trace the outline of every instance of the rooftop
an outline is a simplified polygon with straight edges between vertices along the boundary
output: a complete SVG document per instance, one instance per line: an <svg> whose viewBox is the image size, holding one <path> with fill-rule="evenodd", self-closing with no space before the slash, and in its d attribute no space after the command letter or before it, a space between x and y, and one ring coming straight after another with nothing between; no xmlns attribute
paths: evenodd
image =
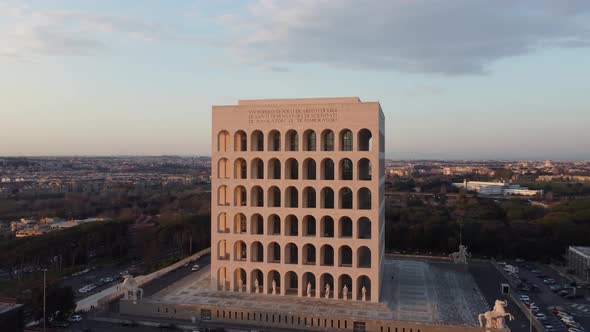
<svg viewBox="0 0 590 332"><path fill-rule="evenodd" d="M590 257L590 247L584 246L571 246L570 248L574 249L575 250L588 257Z"/></svg>
<svg viewBox="0 0 590 332"><path fill-rule="evenodd" d="M247 105L285 105L308 104L342 104L355 103L359 103L362 101L357 97L336 97L332 98L307 98L285 99L265 99L243 100L238 100L238 105L242 106Z"/></svg>
<svg viewBox="0 0 590 332"><path fill-rule="evenodd" d="M3 314L10 311L20 307L22 306L22 304L7 302L0 302L0 314Z"/></svg>

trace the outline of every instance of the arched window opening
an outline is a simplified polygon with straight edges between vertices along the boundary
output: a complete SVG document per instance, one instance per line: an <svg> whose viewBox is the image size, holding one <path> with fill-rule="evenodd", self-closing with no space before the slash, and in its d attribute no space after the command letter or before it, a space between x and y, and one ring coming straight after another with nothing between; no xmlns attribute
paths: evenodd
<svg viewBox="0 0 590 332"><path fill-rule="evenodd" d="M352 180L353 178L353 164L351 160L347 158L345 158L340 161L340 179L343 180Z"/></svg>
<svg viewBox="0 0 590 332"><path fill-rule="evenodd" d="M288 243L285 247L285 264L298 264L298 246L293 243Z"/></svg>
<svg viewBox="0 0 590 332"><path fill-rule="evenodd" d="M229 179L230 177L230 164L227 158L222 158L218 161L218 165L217 174L219 179Z"/></svg>
<svg viewBox="0 0 590 332"><path fill-rule="evenodd" d="M301 286L302 287L303 293L302 295L308 297L315 297L316 291L316 278L314 274L310 272L303 273ZM320 326L319 319L318 321L318 327Z"/></svg>
<svg viewBox="0 0 590 332"><path fill-rule="evenodd" d="M261 270L257 269L255 269L251 271L250 276L250 289L252 293L264 293L264 276Z"/></svg>
<svg viewBox="0 0 590 332"><path fill-rule="evenodd" d="M281 193L279 188L275 186L269 188L268 193L268 206L271 207L281 207Z"/></svg>
<svg viewBox="0 0 590 332"><path fill-rule="evenodd" d="M340 204L339 208L344 209L352 209L352 201L353 203L352 191L350 188L344 187L346 188L341 188L339 192L339 200Z"/></svg>
<svg viewBox="0 0 590 332"><path fill-rule="evenodd" d="M363 239L370 239L371 237L371 222L369 218L365 217L361 217L358 221L358 238Z"/></svg>
<svg viewBox="0 0 590 332"><path fill-rule="evenodd" d="M293 130L289 130L285 135L286 142L285 146L287 151L298 151L298 140L299 140L297 131Z"/></svg>
<svg viewBox="0 0 590 332"><path fill-rule="evenodd" d="M366 129L361 129L358 133L358 150L361 151L372 151L372 134L370 130Z"/></svg>
<svg viewBox="0 0 590 332"><path fill-rule="evenodd" d="M286 207L293 208L297 208L299 204L298 203L298 191L295 187L291 186L286 189L285 193L285 197Z"/></svg>
<svg viewBox="0 0 590 332"><path fill-rule="evenodd" d="M360 188L358 192L358 209L371 209L371 191L367 188Z"/></svg>
<svg viewBox="0 0 590 332"><path fill-rule="evenodd" d="M247 136L245 132L241 130L238 130L234 135L234 151L238 151L242 152L247 151Z"/></svg>
<svg viewBox="0 0 590 332"><path fill-rule="evenodd" d="M251 178L254 179L264 179L264 165L263 161L259 158L256 158L252 160L251 165Z"/></svg>
<svg viewBox="0 0 590 332"><path fill-rule="evenodd" d="M251 151L264 151L264 138L263 134L260 130L256 130L252 132L251 137Z"/></svg>
<svg viewBox="0 0 590 332"><path fill-rule="evenodd" d="M316 192L314 188L312 187L307 187L303 189L303 207L306 208L316 208Z"/></svg>
<svg viewBox="0 0 590 332"><path fill-rule="evenodd" d="M252 207L263 207L264 205L264 198L263 189L259 186L253 186L251 190L251 196L250 198Z"/></svg>
<svg viewBox="0 0 590 332"><path fill-rule="evenodd" d="M220 290L224 290L229 291L230 289L230 276L227 270L227 268L223 267L222 267L218 269L217 274L217 289Z"/></svg>
<svg viewBox="0 0 590 332"><path fill-rule="evenodd" d="M297 217L293 215L288 215L285 219L285 235L288 236L298 236L298 227L299 229L298 221Z"/></svg>
<svg viewBox="0 0 590 332"><path fill-rule="evenodd" d="M303 236L316 236L316 221L315 217L311 216L308 215L303 218Z"/></svg>
<svg viewBox="0 0 590 332"><path fill-rule="evenodd" d="M264 260L263 246L261 242L257 241L256 241L251 244L251 261L254 262L263 262Z"/></svg>
<svg viewBox="0 0 590 332"><path fill-rule="evenodd" d="M325 266L333 266L334 264L334 250L332 246L330 245L323 245L320 249L320 265Z"/></svg>
<svg viewBox="0 0 590 332"><path fill-rule="evenodd" d="M268 165L268 178L271 179L280 179L281 177L281 164L279 160L275 158L269 160Z"/></svg>
<svg viewBox="0 0 590 332"><path fill-rule="evenodd" d="M228 196L227 187L226 185L223 185L218 188L218 196L217 194L218 204L220 206L229 206L229 200Z"/></svg>
<svg viewBox="0 0 590 332"><path fill-rule="evenodd" d="M280 263L281 258L281 252L279 244L275 242L271 242L268 246L267 254L268 262L269 263Z"/></svg>
<svg viewBox="0 0 590 332"><path fill-rule="evenodd" d="M224 130L224 131L219 132L218 137L218 142L217 151L220 152L225 152L230 151L230 136L229 132L228 132Z"/></svg>
<svg viewBox="0 0 590 332"><path fill-rule="evenodd" d="M272 130L268 135L268 151L280 151L281 149L281 137L280 132L276 130Z"/></svg>
<svg viewBox="0 0 590 332"><path fill-rule="evenodd" d="M285 286L284 295L297 296L298 294L298 277L296 273L291 271L290 271L285 274L284 288Z"/></svg>
<svg viewBox="0 0 590 332"><path fill-rule="evenodd" d="M327 158L321 161L321 179L324 180L334 180L334 163L332 159Z"/></svg>
<svg viewBox="0 0 590 332"><path fill-rule="evenodd" d="M234 271L234 291L238 291L241 292L246 290L246 285L247 279L245 270L241 268L236 268Z"/></svg>
<svg viewBox="0 0 590 332"><path fill-rule="evenodd" d="M352 151L353 149L353 136L352 131L348 129L345 129L340 132L340 151Z"/></svg>
<svg viewBox="0 0 590 332"><path fill-rule="evenodd" d="M327 273L325 273L320 276L320 290L322 297L327 298L333 298L334 296L334 280L333 276ZM326 294L326 291L328 291L328 294ZM332 327L334 327L333 324Z"/></svg>
<svg viewBox="0 0 590 332"><path fill-rule="evenodd" d="M370 268L371 266L371 252L369 248L368 247L362 246L357 249L357 267L360 268Z"/></svg>
<svg viewBox="0 0 590 332"><path fill-rule="evenodd" d="M266 287L267 289L267 294L270 294L277 295L281 294L281 278L280 274L276 271L272 270L268 272L267 283ZM260 321L262 321L262 314L260 314Z"/></svg>
<svg viewBox="0 0 590 332"><path fill-rule="evenodd" d="M322 151L334 151L334 134L332 130L324 130L322 133L321 137Z"/></svg>
<svg viewBox="0 0 590 332"><path fill-rule="evenodd" d="M352 222L351 218L347 217L341 217L339 221L339 237L342 238L351 238L352 236L352 231L353 229Z"/></svg>
<svg viewBox="0 0 590 332"><path fill-rule="evenodd" d="M353 257L352 253L352 249L348 246L344 245L339 248L339 266L342 267L352 267L352 257Z"/></svg>
<svg viewBox="0 0 590 332"><path fill-rule="evenodd" d="M334 221L332 217L330 216L324 216L321 220L320 231L321 237L330 237L330 238L334 237Z"/></svg>
<svg viewBox="0 0 590 332"><path fill-rule="evenodd" d="M246 217L243 213L239 213L234 216L234 233L237 234L243 234L247 233L247 221Z"/></svg>
<svg viewBox="0 0 590 332"><path fill-rule="evenodd" d="M343 299L352 299L353 294L352 293L352 278L348 275L344 274L339 277L339 282L340 288L338 291L338 298ZM343 291L346 286L347 292L346 298L344 298L344 293Z"/></svg>
<svg viewBox="0 0 590 332"><path fill-rule="evenodd" d="M279 216L275 214L273 214L268 217L268 222L267 229L268 235L280 235L281 233L281 221Z"/></svg>
<svg viewBox="0 0 590 332"><path fill-rule="evenodd" d="M264 234L263 217L259 214L256 213L251 216L251 234L259 235L263 235Z"/></svg>
<svg viewBox="0 0 590 332"><path fill-rule="evenodd" d="M234 245L234 260L237 261L246 261L247 259L247 251L246 244L242 241L237 241Z"/></svg>
<svg viewBox="0 0 590 332"><path fill-rule="evenodd" d="M372 168L370 160L366 158L363 158L359 160L358 165L358 179L361 180L371 180L372 178Z"/></svg>
<svg viewBox="0 0 590 332"><path fill-rule="evenodd" d="M247 177L247 165L246 161L242 158L237 158L234 164L234 178L237 179L246 179Z"/></svg>
<svg viewBox="0 0 590 332"><path fill-rule="evenodd" d="M286 179L298 179L298 169L299 165L297 160L293 158L289 158L286 162L285 167L285 175Z"/></svg>
<svg viewBox="0 0 590 332"><path fill-rule="evenodd" d="M305 265L315 265L316 263L316 249L314 245L310 244L305 244L303 247L303 256L302 263Z"/></svg>
<svg viewBox="0 0 590 332"><path fill-rule="evenodd" d="M218 223L218 233L229 233L230 229L227 220L227 213L223 212L219 214L217 219Z"/></svg>
<svg viewBox="0 0 590 332"><path fill-rule="evenodd" d="M227 241L225 240L220 240L218 243L218 259L221 260L229 260L229 251L227 245Z"/></svg>
<svg viewBox="0 0 590 332"><path fill-rule="evenodd" d="M331 188L327 187L324 187L321 192L321 208L329 209L333 209L334 207L334 192Z"/></svg>
<svg viewBox="0 0 590 332"><path fill-rule="evenodd" d="M316 151L316 135L315 131L311 130L306 130L304 133L303 142L305 151Z"/></svg>
<svg viewBox="0 0 590 332"><path fill-rule="evenodd" d="M234 206L246 206L247 199L246 195L246 191L245 187L241 186L237 186L234 190Z"/></svg>
<svg viewBox="0 0 590 332"><path fill-rule="evenodd" d="M304 160L303 165L303 179L310 180L315 180L316 178L316 164L315 160L314 160L310 158Z"/></svg>
<svg viewBox="0 0 590 332"><path fill-rule="evenodd" d="M365 301L371 301L371 282L370 278L364 275L357 277L357 300L362 301L363 299L363 287L365 290ZM419 329L418 328L418 332L421 330Z"/></svg>

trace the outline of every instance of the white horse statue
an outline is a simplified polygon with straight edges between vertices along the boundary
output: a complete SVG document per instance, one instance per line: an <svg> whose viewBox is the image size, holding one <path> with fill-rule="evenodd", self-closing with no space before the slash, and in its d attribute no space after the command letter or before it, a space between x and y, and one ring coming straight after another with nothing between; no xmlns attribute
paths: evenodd
<svg viewBox="0 0 590 332"><path fill-rule="evenodd" d="M139 288L137 282L134 278L134 277L130 275L126 275L124 280L122 284L122 288L124 291L124 299L128 300L132 300L134 302L142 298L143 294L143 289Z"/></svg>
<svg viewBox="0 0 590 332"><path fill-rule="evenodd" d="M471 257L471 254L467 252L467 246L463 245L459 245L459 251L453 253L449 255L449 259L454 263L467 264L467 258Z"/></svg>
<svg viewBox="0 0 590 332"><path fill-rule="evenodd" d="M505 311L505 307L508 305L507 301L496 300L493 309L482 314L479 314L478 319L479 319L480 327L484 327L483 323L482 318L485 318L486 322L485 327L493 329L502 329L506 328L504 321L504 317L508 317L510 321L514 319L513 315Z"/></svg>

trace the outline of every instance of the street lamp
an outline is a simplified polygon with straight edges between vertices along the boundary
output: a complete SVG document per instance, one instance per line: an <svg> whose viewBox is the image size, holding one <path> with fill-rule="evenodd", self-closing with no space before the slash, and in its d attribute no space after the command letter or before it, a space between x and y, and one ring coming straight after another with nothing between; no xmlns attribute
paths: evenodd
<svg viewBox="0 0 590 332"><path fill-rule="evenodd" d="M43 331L45 332L46 330L46 273L47 269L43 269Z"/></svg>

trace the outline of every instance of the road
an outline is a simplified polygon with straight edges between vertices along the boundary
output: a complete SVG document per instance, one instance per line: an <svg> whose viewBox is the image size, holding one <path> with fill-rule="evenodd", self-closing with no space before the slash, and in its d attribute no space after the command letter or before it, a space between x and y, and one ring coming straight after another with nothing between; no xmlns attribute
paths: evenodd
<svg viewBox="0 0 590 332"><path fill-rule="evenodd" d="M515 320L507 322L508 327L514 332L530 332L529 320L514 302L507 296L502 294L500 284L507 281L503 275L488 261L479 261L473 260L469 262L469 270L475 280L491 310L496 299L507 300L508 304L507 311L514 315ZM536 331L534 327L532 331Z"/></svg>
<svg viewBox="0 0 590 332"><path fill-rule="evenodd" d="M101 291L121 281L114 281L97 287L91 291L84 293L79 292L79 289L88 284L96 284L101 278L110 277L118 277L120 272L129 270L132 266L131 264L125 264L127 265L108 267L98 268L81 275L68 277L61 282L61 286L71 286L75 293L75 299L76 301Z"/></svg>
<svg viewBox="0 0 590 332"><path fill-rule="evenodd" d="M181 267L175 270L170 272L165 275L146 284L142 286L144 293L144 297L148 297L169 286L182 279L193 272L191 269L194 264L198 264L202 267L210 264L210 255L205 255L195 262L190 264L185 267Z"/></svg>
<svg viewBox="0 0 590 332"><path fill-rule="evenodd" d="M590 330L590 314L571 306L574 305L590 308L590 302L584 299L564 299L549 289L549 285L545 284L540 276L544 276L555 279L557 284L563 286L571 282L562 276L556 271L549 266L543 264L531 263L517 263L513 261L507 261L507 263L519 267L518 273L520 280L532 283L540 288L540 292L533 292L515 291L519 294L523 294L527 295L531 298L531 302L535 303L540 309L540 311L546 314L547 320L542 323L556 327L555 331L567 331L567 327L551 313L549 307L558 306L563 308L575 317L576 322L583 326L586 330ZM516 290L516 280L504 273L505 277L511 281L512 288ZM524 267L529 264L533 269L529 270ZM541 273L535 272L530 272L537 269Z"/></svg>

